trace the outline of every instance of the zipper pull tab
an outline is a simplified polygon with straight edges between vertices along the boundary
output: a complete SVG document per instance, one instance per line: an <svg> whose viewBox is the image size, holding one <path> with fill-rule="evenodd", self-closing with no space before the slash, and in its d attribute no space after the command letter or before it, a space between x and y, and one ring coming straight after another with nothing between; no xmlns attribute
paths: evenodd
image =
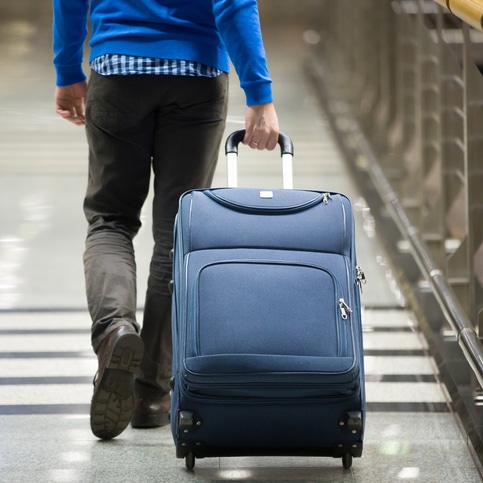
<svg viewBox="0 0 483 483"><path fill-rule="evenodd" d="M361 294L362 292L362 285L367 283L365 275L363 271L360 266L357 266L356 268L357 276L356 274L357 279L357 283L360 289Z"/></svg>
<svg viewBox="0 0 483 483"><path fill-rule="evenodd" d="M339 306L341 313L342 319L346 320L348 317L348 313L352 313L352 309L347 305L343 298L340 298L339 301Z"/></svg>
<svg viewBox="0 0 483 483"><path fill-rule="evenodd" d="M327 204L332 198L330 193L326 192L325 194L324 192L323 199L323 203Z"/></svg>

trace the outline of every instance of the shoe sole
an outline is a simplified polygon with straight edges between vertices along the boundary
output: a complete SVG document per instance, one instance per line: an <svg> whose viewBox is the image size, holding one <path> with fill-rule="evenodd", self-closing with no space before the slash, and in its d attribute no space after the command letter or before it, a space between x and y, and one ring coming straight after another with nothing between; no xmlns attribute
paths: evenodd
<svg viewBox="0 0 483 483"><path fill-rule="evenodd" d="M124 431L131 421L134 407L134 377L137 373L141 362L144 348L141 338L135 334L127 334L119 338L113 347L111 353L108 357L102 379L96 388L91 403L90 421L93 434L102 439L112 439Z"/></svg>

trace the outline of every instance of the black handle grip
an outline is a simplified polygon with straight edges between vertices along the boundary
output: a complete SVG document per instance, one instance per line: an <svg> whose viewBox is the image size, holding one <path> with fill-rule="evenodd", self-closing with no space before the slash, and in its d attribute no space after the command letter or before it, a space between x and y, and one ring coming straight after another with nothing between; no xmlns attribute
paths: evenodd
<svg viewBox="0 0 483 483"><path fill-rule="evenodd" d="M238 154L238 147L239 143L243 141L245 134L245 130L238 130L229 135L226 141L225 148L225 154L232 153ZM293 156L293 144L291 140L288 136L281 132L279 134L278 143L281 149L281 155L288 154Z"/></svg>

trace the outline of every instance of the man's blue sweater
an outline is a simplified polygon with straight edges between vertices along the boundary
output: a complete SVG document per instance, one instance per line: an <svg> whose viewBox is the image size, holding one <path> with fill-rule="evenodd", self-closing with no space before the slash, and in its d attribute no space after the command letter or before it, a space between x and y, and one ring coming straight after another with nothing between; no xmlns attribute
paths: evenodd
<svg viewBox="0 0 483 483"><path fill-rule="evenodd" d="M248 106L272 101L271 85L261 33L256 0L53 0L54 16L53 34L54 60L57 76L57 85L63 86L82 81L86 78L82 68L84 43L87 36L87 26L90 6L91 34L89 44L91 49L90 60L102 54L119 54L194 61L228 72L231 58L245 92Z"/></svg>

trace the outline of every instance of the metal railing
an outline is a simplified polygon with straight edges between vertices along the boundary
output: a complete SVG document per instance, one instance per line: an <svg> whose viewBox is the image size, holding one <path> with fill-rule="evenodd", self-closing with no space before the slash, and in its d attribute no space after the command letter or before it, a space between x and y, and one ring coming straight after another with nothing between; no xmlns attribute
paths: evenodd
<svg viewBox="0 0 483 483"><path fill-rule="evenodd" d="M413 254L479 383L483 387L483 266L483 79L480 69L483 65L483 33L471 27L482 28L483 0L336 0L326 0L321 8L322 28L321 56L324 60L330 83L339 98L344 100L374 156L367 154L362 161L404 236L409 243Z"/></svg>

